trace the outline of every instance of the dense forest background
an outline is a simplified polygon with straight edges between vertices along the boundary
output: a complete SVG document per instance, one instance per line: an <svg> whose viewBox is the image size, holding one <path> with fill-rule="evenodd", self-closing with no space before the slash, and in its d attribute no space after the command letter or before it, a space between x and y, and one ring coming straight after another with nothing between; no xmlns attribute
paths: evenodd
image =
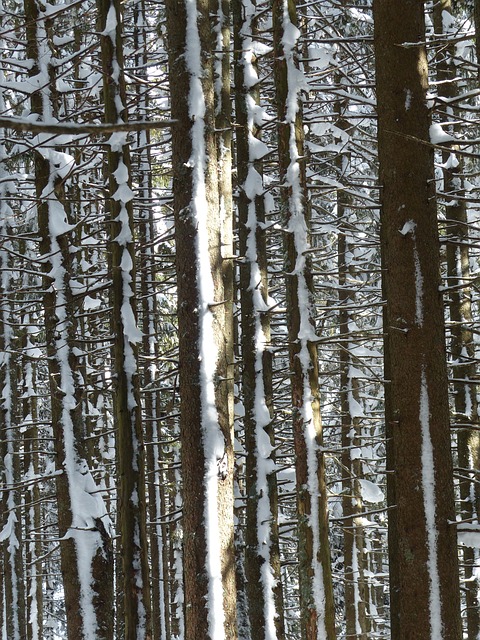
<svg viewBox="0 0 480 640"><path fill-rule="evenodd" d="M191 640L480 639L480 428L477 397L480 320L479 102L480 6L477 0L378 0L303 2L292 0L72 0L61 4L39 0L0 0L0 627L3 640Z"/></svg>

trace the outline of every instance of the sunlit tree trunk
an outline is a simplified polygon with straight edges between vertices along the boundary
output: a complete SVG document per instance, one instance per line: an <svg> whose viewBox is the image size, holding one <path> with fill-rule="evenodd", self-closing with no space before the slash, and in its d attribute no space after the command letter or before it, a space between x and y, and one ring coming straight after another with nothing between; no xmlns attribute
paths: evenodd
<svg viewBox="0 0 480 640"><path fill-rule="evenodd" d="M285 260L287 315L296 469L299 551L299 578L301 631L303 640L324 638L328 640L335 638L335 620L328 527L325 461L321 450L322 436L318 379L318 363L313 311L313 285L308 250L310 246L309 231L310 215L306 190L306 176L303 143L303 123L298 81L300 71L296 57L296 48L300 33L297 26L296 3L292 0L272 0L275 64L274 71L279 125L278 134L281 202L285 231Z"/></svg>
<svg viewBox="0 0 480 640"><path fill-rule="evenodd" d="M389 506L389 543L392 640L425 639L459 640L461 636L457 554L454 504L443 308L439 285L439 251L432 149L421 141L429 141L429 116L426 98L428 75L425 41L424 5L413 0L400 4L394 0L375 0L374 6L379 158L382 203L381 234L384 311L385 377L387 445L387 485Z"/></svg>
<svg viewBox="0 0 480 640"><path fill-rule="evenodd" d="M231 366L229 301L224 279L221 222L215 108L213 53L216 41L207 0L176 2L169 0L166 4L172 115L177 122L173 129L173 177L178 305L181 416L180 420L182 456L185 599L185 636L191 640L236 638L235 566L233 540L233 445L229 371Z"/></svg>
<svg viewBox="0 0 480 640"><path fill-rule="evenodd" d="M246 458L245 483L246 505L245 540L245 583L251 640L280 639L284 637L283 605L278 534L278 495L275 469L272 392L272 361L270 348L270 328L266 254L265 208L260 156L269 150L259 139L259 127L264 121L255 84L258 79L253 50L257 16L255 3L237 1L233 5L235 34L234 47L236 53L235 68L235 81L237 176L239 187L238 206L238 227L241 262L240 269L242 396L245 413L244 419Z"/></svg>

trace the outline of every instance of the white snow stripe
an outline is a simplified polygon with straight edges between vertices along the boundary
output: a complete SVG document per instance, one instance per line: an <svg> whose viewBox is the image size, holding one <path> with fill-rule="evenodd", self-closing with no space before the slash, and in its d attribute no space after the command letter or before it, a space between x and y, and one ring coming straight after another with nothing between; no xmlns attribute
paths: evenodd
<svg viewBox="0 0 480 640"><path fill-rule="evenodd" d="M421 454L422 470L422 487L424 504L428 554L427 565L429 577L430 599L430 628L431 640L438 640L443 638L443 627L441 614L442 608L441 604L440 587L438 568L438 532L436 524L435 468L432 442L430 434L430 415L428 388L424 366L422 367L421 383L420 406L419 416L420 420L422 440Z"/></svg>

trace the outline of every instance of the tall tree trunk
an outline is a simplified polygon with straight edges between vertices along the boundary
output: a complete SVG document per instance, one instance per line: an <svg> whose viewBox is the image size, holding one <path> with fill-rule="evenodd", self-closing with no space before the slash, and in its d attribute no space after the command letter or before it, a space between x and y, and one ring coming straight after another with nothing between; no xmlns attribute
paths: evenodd
<svg viewBox="0 0 480 640"><path fill-rule="evenodd" d="M292 0L272 0L273 15L276 97L278 113L278 135L281 190L281 204L285 227L285 259L287 314L296 468L299 549L300 612L302 640L324 639L331 640L335 639L335 618L329 541L324 457L322 451L322 430L318 381L318 361L313 315L313 285L308 250L310 246L309 236L310 214L306 189L306 171L303 144L303 120L297 79L299 72L295 49L300 33L297 24L296 2Z"/></svg>
<svg viewBox="0 0 480 640"><path fill-rule="evenodd" d="M173 131L173 176L178 304L181 418L180 416L182 456L185 598L185 636L191 640L236 638L235 568L233 538L233 448L229 370L231 363L229 314L227 310L232 301L226 299L222 254L222 233L218 185L217 142L215 131L214 71L211 56L215 43L207 0L186 0L180 3L170 0L166 3L169 50L172 115L176 122Z"/></svg>
<svg viewBox="0 0 480 640"><path fill-rule="evenodd" d="M150 576L152 607L152 640L166 640L171 637L170 622L170 594L168 577L165 573L167 564L166 526L161 521L164 516L165 491L161 457L161 421L164 415L161 409L161 398L155 380L159 358L158 313L156 299L157 285L156 280L154 208L151 145L151 137L148 129L136 133L134 173L135 181L138 185L138 199L136 215L138 219L138 241L140 257L138 264L138 277L141 294L142 351L144 356L141 385L143 397L146 450L146 465L148 497ZM142 80L135 85L136 96L135 113L137 120L149 120L149 103L147 67L148 62L147 17L144 0L136 0L134 7L134 49L136 53L136 76Z"/></svg>
<svg viewBox="0 0 480 640"><path fill-rule="evenodd" d="M457 446L460 481L460 514L463 520L470 522L477 516L473 496L480 490L476 488L480 471L473 466L473 460L479 456L479 435L472 426L477 425L479 420L475 378L477 373L474 342L472 330L473 322L470 282L469 231L465 191L463 183L464 162L462 156L455 156L455 148L450 152L442 152L443 196L445 203L445 223L447 246L448 305L450 314L451 349L454 405L455 414L453 420L457 425ZM480 582L475 565L477 553L473 548L466 546L462 548L464 578L462 583L464 587L468 638L477 640L480 636L480 603L479 598ZM457 81L457 68L455 63L456 43L439 47L437 54L436 71L439 97L455 105L459 92ZM442 0L435 4L433 13L435 33L448 39L449 34L445 26L453 19L452 0ZM444 124L444 131L450 135L461 134L461 129L455 116L455 108L448 105L446 109L452 124Z"/></svg>
<svg viewBox="0 0 480 640"><path fill-rule="evenodd" d="M367 640L369 628L367 614L368 592L365 575L366 558L365 553L364 527L362 523L362 501L358 479L363 476L361 460L352 458L352 452L361 446L361 433L359 416L352 414L351 406L359 406L358 382L353 371L350 349L351 345L350 338L353 319L349 308L355 304L353 285L348 286L348 280L351 275L347 256L351 248L347 240L349 232L346 216L347 205L341 193L337 200L337 213L341 221L338 242L339 292L340 310L339 314L340 352L340 396L342 431L342 505L344 529L345 605L346 636L358 640Z"/></svg>
<svg viewBox="0 0 480 640"><path fill-rule="evenodd" d="M234 48L237 53L235 61L237 156L239 246L241 259L240 267L242 394L245 412L244 419L246 458L245 486L246 500L245 549L245 573L251 640L280 639L284 637L283 603L278 532L278 496L275 467L273 419L272 363L270 345L264 191L258 149L269 150L259 139L259 125L263 124L258 92L254 85L258 79L253 50L253 40L256 29L256 4L237 0L233 4L235 35Z"/></svg>
<svg viewBox="0 0 480 640"><path fill-rule="evenodd" d="M12 259L14 213L8 203L9 177L4 164L7 159L7 151L5 145L5 130L0 131L0 234L2 238L2 244L0 248L0 485L2 489L0 504L2 515L0 522L0 556L4 556L1 569L3 590L0 602L0 608L4 613L5 624L0 626L2 635L5 631L10 640L21 640L26 636L26 619L22 521L21 514L21 493L18 488L21 478L21 442L20 429L17 422L17 367L14 355L14 348L19 342L14 331L14 301L16 284L14 278L15 271ZM3 92L0 90L0 110L5 113L6 107ZM4 70L0 70L0 83L5 82ZM0 42L3 48L6 44L1 37Z"/></svg>
<svg viewBox="0 0 480 640"><path fill-rule="evenodd" d="M22 517L21 516L21 494L18 488L21 480L20 437L20 429L16 423L17 405L17 369L14 356L15 342L13 327L13 288L12 275L13 267L9 253L13 248L8 238L12 234L7 217L9 212L9 207L4 205L0 222L0 234L4 239L0 253L0 354L0 459L1 485L5 492L5 501L2 506L5 510L5 520L0 535L1 551L3 558L4 599L1 605L5 607L5 623L6 637L10 640L23 640L26 632L26 616L24 578Z"/></svg>
<svg viewBox="0 0 480 640"><path fill-rule="evenodd" d="M105 204L110 223L110 250L112 285L112 327L114 339L113 353L115 377L114 398L119 484L118 503L122 568L123 602L123 637L127 640L149 640L151 636L151 606L147 544L145 463L139 383L138 360L138 346L143 337L137 326L135 297L136 289L135 249L130 159L125 133L112 135L108 142L108 153L109 196ZM122 38L123 18L121 5L118 0L98 0L103 80L103 93L106 122L119 123L128 121Z"/></svg>
<svg viewBox="0 0 480 640"><path fill-rule="evenodd" d="M421 141L429 141L429 115L426 100L428 77L425 37L424 5L413 0L400 4L394 0L374 0L374 36L377 82L378 142L382 196L381 237L383 275L387 450L387 487L389 505L389 548L392 639L460 640L461 636L456 538L454 504L443 308L439 287L439 247L435 199L432 149Z"/></svg>

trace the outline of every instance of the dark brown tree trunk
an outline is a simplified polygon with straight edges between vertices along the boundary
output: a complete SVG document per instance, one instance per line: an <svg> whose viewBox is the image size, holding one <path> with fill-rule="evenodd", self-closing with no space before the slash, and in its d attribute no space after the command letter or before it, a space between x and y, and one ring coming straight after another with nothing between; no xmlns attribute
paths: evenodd
<svg viewBox="0 0 480 640"><path fill-rule="evenodd" d="M458 571L454 505L443 309L439 286L439 252L432 150L428 145L430 124L426 98L428 79L426 50L422 43L425 39L424 5L413 0L400 4L394 0L375 0L374 6L379 155L382 196L381 237L383 275L386 408L389 526L390 584L392 640L437 639L459 640L461 636L459 609Z"/></svg>

